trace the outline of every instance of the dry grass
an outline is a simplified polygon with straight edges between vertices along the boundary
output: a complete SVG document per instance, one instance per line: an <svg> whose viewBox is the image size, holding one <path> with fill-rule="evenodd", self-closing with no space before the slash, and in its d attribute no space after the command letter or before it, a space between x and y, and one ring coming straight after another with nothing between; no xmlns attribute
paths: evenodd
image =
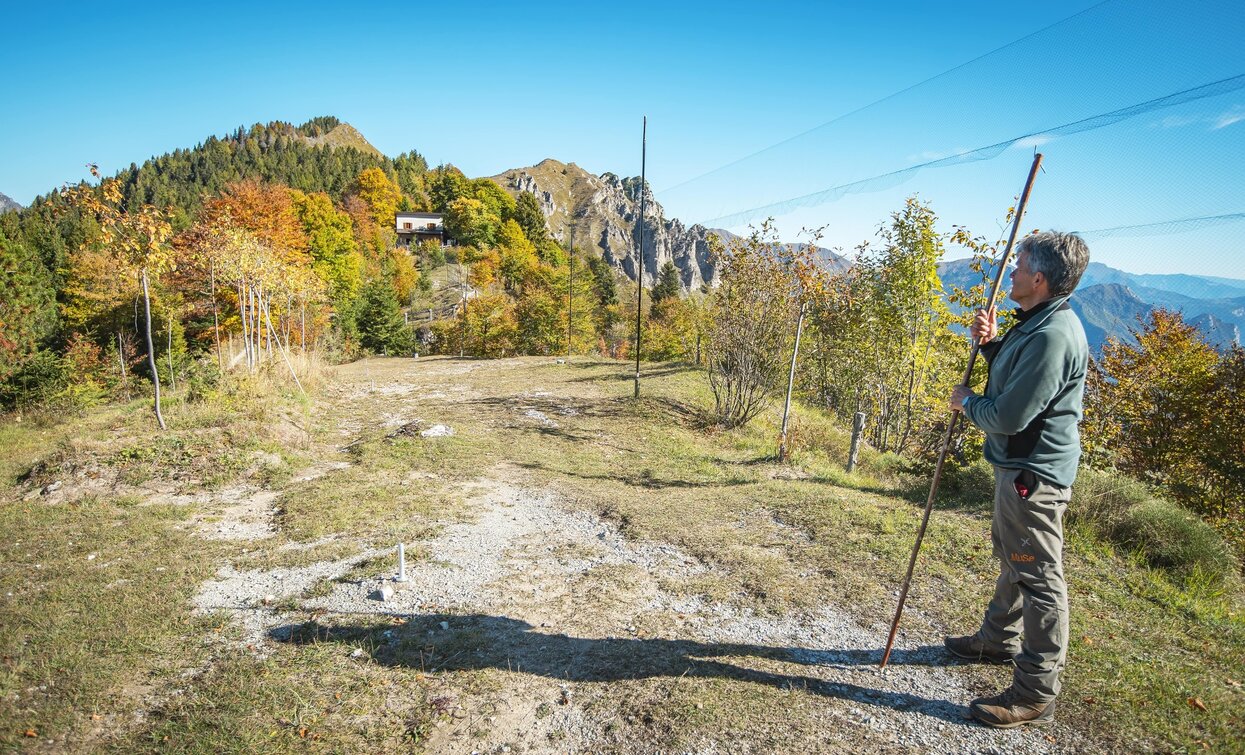
<svg viewBox="0 0 1245 755"><path fill-rule="evenodd" d="M171 431L157 440L141 404L99 410L72 422L0 425L0 525L7 533L0 550L0 750L51 741L56 749L146 751L405 751L419 748L446 718L444 696L486 696L517 679L503 667L428 671L422 661L480 647L480 638L450 634L432 644L417 632L392 664L377 653L382 624L256 654L227 640L238 637L223 616L194 616L188 597L224 563L243 569L291 567L352 556L371 547L429 539L445 524L471 516L465 484L502 464L613 522L632 538L672 543L712 570L665 588L776 616L828 604L850 608L865 626L887 623L920 509L893 457L865 452L858 474L845 475L846 433L816 411L797 409L792 465L775 464L776 413L732 432L705 431L698 417L710 400L703 373L676 365L649 369L636 403L625 364L582 360L560 365L537 358L483 362L451 360L371 360L326 371L311 381L322 398L313 404L282 383L197 406L170 401ZM1061 717L1106 749L1236 749L1245 738L1240 711L1245 628L1240 594L1168 579L1074 525L1068 537L1074 632ZM681 678L674 673L583 686L583 708L601 724L599 748L622 751L700 742L740 743L757 750L825 749L829 730L845 727L805 692L730 678ZM904 624L911 637L927 641L975 626L993 580L986 514L971 493L934 515ZM195 505L151 504L143 492L156 483L199 492L239 481L282 491L277 536L260 544L206 542L191 535ZM114 470L120 486L58 503L21 499L30 486L13 487L23 475L40 484L89 469ZM624 570L592 570L579 585L604 597L626 593L637 576ZM452 425L457 434L432 444L397 429L415 420ZM291 477L308 462L344 461L352 466L308 483ZM389 567L364 561L350 577L368 577ZM401 380L412 387L400 403L384 391ZM982 685L1001 683L1002 672L983 671ZM323 594L331 585L317 583L302 598ZM379 662L350 658L357 646Z"/></svg>

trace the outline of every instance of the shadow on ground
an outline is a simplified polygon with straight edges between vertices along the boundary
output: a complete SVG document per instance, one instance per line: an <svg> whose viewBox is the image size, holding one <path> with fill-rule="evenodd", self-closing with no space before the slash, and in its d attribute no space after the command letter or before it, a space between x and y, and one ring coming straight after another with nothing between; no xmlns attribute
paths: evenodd
<svg viewBox="0 0 1245 755"><path fill-rule="evenodd" d="M586 638L546 633L521 620L503 616L434 614L413 616L404 626L390 624L329 626L315 621L279 627L269 633L279 643L299 645L335 642L362 649L381 665L436 671L495 669L532 674L562 681L603 682L665 677L719 678L771 686L780 689L802 689L813 694L921 714L953 724L971 726L965 706L940 699L825 680L803 674L753 668L742 664L743 659L760 659L773 669L787 665L841 668L878 665L881 650L812 650L798 648L646 638ZM952 666L941 647L927 646L910 651L898 650L891 655L890 666Z"/></svg>

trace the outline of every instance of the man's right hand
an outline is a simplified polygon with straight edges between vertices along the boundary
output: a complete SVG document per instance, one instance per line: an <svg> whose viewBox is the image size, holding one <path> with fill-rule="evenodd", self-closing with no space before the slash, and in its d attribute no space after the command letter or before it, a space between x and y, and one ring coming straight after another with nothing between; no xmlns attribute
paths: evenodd
<svg viewBox="0 0 1245 755"><path fill-rule="evenodd" d="M986 344L996 337L998 332L997 319L997 308L992 306L988 311L984 309L978 309L973 323L970 332L980 346Z"/></svg>

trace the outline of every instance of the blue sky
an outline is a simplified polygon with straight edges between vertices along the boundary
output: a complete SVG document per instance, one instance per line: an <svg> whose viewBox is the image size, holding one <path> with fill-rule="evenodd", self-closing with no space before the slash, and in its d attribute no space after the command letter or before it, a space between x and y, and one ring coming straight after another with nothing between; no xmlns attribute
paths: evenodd
<svg viewBox="0 0 1245 755"><path fill-rule="evenodd" d="M1052 2L1026 7L999 3L789 3L465 4L216 3L210 6L121 4L9 7L0 34L0 70L5 71L4 117L0 119L0 190L24 204L55 186L83 177L87 161L112 170L250 123L333 114L352 124L390 156L411 148L479 177L553 157L599 172L639 174L640 116L649 116L648 176L668 214L692 223L808 193L1245 73L1245 12L1239 2ZM1026 225L1083 230L1245 210L1245 89L1042 144L1047 161ZM904 184L776 216L784 236L794 238L801 227L827 225L826 243L851 249L914 192L931 202L948 229L954 222L997 237L999 218L1019 188L1033 152L1031 143L987 161L923 172ZM1245 278L1245 222L1171 235L1090 240L1095 259L1134 272L1191 272ZM821 129L829 121L1079 13L1073 20ZM705 178L694 177L811 129L812 133Z"/></svg>

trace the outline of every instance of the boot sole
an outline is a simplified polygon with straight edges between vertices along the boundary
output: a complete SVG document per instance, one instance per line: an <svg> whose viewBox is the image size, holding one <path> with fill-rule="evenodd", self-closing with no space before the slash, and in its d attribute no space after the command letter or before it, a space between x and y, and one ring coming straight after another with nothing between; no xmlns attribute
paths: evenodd
<svg viewBox="0 0 1245 755"><path fill-rule="evenodd" d="M1007 729L1018 728L1024 726L1040 726L1054 724L1054 718L1037 719L1025 721L1020 721L1008 723L1002 723L984 720L973 714L973 718L979 723L988 727L996 729Z"/></svg>

